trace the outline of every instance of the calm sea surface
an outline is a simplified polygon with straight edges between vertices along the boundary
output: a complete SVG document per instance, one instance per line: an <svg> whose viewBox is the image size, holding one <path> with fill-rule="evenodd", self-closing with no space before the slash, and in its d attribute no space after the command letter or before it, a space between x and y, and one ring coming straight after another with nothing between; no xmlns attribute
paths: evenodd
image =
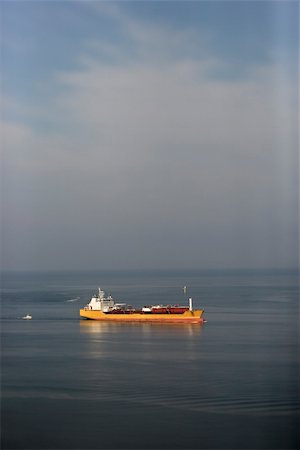
<svg viewBox="0 0 300 450"><path fill-rule="evenodd" d="M2 386L2 449L264 449L299 449L299 340L299 299L298 272L206 272L142 271L138 272L28 273L1 274ZM204 325L190 324L134 324L100 323L79 319L79 309L100 286L118 301L138 306L162 303L183 303L183 285L188 285L195 306L204 307L207 321ZM27 314L34 316L30 322L20 319Z"/></svg>

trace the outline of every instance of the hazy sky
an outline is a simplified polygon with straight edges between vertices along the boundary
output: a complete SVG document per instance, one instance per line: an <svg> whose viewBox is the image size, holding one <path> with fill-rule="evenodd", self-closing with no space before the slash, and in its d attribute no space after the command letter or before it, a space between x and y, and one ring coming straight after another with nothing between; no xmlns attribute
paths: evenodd
<svg viewBox="0 0 300 450"><path fill-rule="evenodd" d="M148 1L141 2L53 1L1 1L2 31L1 144L3 151L1 175L2 265L3 269L100 269L123 268L237 268L296 267L298 255L298 120L299 2L212 2Z"/></svg>

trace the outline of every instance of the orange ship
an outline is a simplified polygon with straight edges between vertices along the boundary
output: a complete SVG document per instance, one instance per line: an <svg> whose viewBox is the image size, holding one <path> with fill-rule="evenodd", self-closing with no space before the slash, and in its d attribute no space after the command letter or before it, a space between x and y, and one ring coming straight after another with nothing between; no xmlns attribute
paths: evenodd
<svg viewBox="0 0 300 450"><path fill-rule="evenodd" d="M189 299L189 306L169 305L144 306L140 309L133 308L133 307L124 303L116 303L111 296L106 297L104 291L99 288L98 293L93 296L88 304L84 308L80 309L80 317L87 319L105 321L134 322L146 322L191 323L203 323L204 321L203 316L204 310L202 309L193 310L192 299Z"/></svg>

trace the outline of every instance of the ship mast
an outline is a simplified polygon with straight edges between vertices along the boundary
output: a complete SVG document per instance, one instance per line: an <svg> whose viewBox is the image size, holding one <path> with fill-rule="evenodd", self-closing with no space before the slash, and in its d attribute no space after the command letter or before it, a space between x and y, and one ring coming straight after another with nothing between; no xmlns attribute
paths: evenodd
<svg viewBox="0 0 300 450"><path fill-rule="evenodd" d="M186 304L187 302L187 286L184 286L183 289L185 301Z"/></svg>

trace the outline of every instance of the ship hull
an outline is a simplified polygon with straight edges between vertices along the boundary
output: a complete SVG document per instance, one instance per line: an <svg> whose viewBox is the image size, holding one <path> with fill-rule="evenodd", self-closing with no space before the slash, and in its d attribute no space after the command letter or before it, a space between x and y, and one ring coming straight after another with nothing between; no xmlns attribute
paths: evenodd
<svg viewBox="0 0 300 450"><path fill-rule="evenodd" d="M80 309L80 316L86 319L102 321L123 322L153 322L157 323L161 322L174 323L203 323L204 321L203 316L204 310L187 311L181 314L146 314L142 313L120 314L108 314L101 311L96 310Z"/></svg>

